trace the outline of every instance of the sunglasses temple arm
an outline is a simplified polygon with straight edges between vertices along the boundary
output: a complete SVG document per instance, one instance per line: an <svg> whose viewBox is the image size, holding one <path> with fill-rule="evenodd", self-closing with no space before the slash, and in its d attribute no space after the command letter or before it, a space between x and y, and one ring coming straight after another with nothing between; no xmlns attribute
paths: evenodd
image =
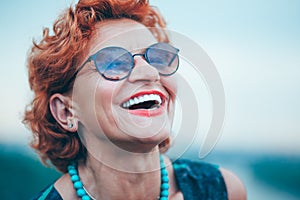
<svg viewBox="0 0 300 200"><path fill-rule="evenodd" d="M80 72L84 67L87 63L91 61L91 59L87 59L79 68L76 73L76 74Z"/></svg>

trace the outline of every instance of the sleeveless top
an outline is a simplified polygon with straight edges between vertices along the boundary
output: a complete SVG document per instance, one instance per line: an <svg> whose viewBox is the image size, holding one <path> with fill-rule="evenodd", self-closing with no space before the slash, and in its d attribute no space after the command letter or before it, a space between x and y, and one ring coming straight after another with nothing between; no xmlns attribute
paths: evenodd
<svg viewBox="0 0 300 200"><path fill-rule="evenodd" d="M217 166L207 163L187 160L185 159L180 159L173 162L173 165L176 182L179 188L183 195L185 200L227 200L227 192L225 183L221 173ZM62 198L55 188L53 183L35 196L32 200L62 200Z"/></svg>

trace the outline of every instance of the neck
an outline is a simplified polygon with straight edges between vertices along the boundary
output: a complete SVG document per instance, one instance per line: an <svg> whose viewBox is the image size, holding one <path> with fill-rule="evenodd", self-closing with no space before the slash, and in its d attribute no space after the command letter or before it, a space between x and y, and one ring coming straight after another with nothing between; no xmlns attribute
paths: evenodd
<svg viewBox="0 0 300 200"><path fill-rule="evenodd" d="M87 191L98 200L101 199L144 199L147 197L152 200L157 198L160 193L160 172L159 151L153 151L153 152L142 154L125 153L111 154L101 157L104 161L97 159L91 155L88 156L85 165L79 165L79 173L83 183ZM110 162L108 162L107 158L111 158ZM119 166L116 170L115 166Z"/></svg>

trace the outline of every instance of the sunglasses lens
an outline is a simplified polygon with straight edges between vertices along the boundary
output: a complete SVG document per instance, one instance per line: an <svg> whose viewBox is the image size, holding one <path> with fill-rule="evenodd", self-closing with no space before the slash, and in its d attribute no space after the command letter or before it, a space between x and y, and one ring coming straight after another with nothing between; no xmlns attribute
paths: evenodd
<svg viewBox="0 0 300 200"><path fill-rule="evenodd" d="M158 43L149 47L146 52L146 57L150 65L154 66L157 69L161 75L170 75L176 72L177 68L178 68L179 62L178 52L179 50L170 45L166 43Z"/></svg>
<svg viewBox="0 0 300 200"><path fill-rule="evenodd" d="M96 67L99 73L105 78L109 80L115 81L124 79L129 75L134 65L134 59L131 53L124 49L120 47L107 47L97 52L93 57L94 62L95 60ZM166 43L157 43L147 48L145 53L145 57L148 63L157 69L160 74L167 76L175 73L178 68L179 62L178 52L179 50L170 45Z"/></svg>
<svg viewBox="0 0 300 200"><path fill-rule="evenodd" d="M126 50L122 48L118 47L107 47L98 52L96 56L96 66L99 73L109 80L120 80L126 78L129 73L134 63L133 58L130 53Z"/></svg>

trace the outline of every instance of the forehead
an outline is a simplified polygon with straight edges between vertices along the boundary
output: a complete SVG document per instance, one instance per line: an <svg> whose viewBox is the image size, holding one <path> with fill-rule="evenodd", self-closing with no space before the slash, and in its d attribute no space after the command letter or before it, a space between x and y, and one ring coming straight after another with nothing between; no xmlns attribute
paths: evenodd
<svg viewBox="0 0 300 200"><path fill-rule="evenodd" d="M152 34L149 29L140 23L129 19L119 19L115 20L107 20L99 23L95 26L95 30L93 35L90 41L90 54L94 53L100 49L110 46L119 46L131 51L137 51L146 48L152 44L157 42L156 38Z"/></svg>

